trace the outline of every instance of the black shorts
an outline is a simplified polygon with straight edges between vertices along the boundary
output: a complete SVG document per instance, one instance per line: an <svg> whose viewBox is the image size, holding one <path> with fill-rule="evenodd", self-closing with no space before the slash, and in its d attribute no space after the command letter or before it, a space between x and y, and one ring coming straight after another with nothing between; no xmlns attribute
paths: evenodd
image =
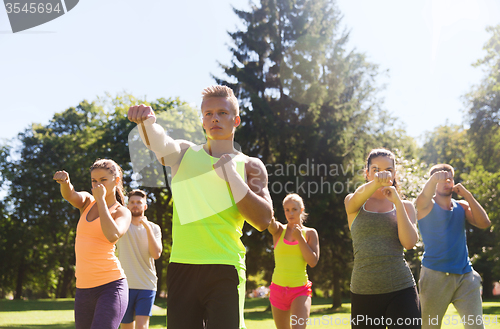
<svg viewBox="0 0 500 329"><path fill-rule="evenodd" d="M380 294L364 295L351 293L351 322L352 328L405 328L420 329L422 324L420 306L418 294L415 286L390 293Z"/></svg>
<svg viewBox="0 0 500 329"><path fill-rule="evenodd" d="M239 329L239 298L238 291L239 277L236 268L231 265L207 264L192 264L170 263L167 270L167 329L174 329Z"/></svg>

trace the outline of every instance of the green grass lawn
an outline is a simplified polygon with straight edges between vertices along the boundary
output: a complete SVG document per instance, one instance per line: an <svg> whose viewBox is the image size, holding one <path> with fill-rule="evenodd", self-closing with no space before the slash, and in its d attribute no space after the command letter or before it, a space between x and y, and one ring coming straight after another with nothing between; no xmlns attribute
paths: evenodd
<svg viewBox="0 0 500 329"><path fill-rule="evenodd" d="M73 299L59 299L57 300L36 300L20 301L0 300L0 328L5 329L17 328L34 329L74 329ZM350 316L350 303L344 303L340 309L334 310L330 309L330 300L314 297L309 328L319 329L334 328L350 328L349 320ZM269 304L268 299L247 299L245 307L245 321L248 329L271 329L275 328L271 312L266 310ZM484 318L491 323L486 325L486 329L500 329L500 301L487 301L483 303ZM165 328L165 309L166 301L158 298L156 303L158 307L153 312L150 328ZM448 329L460 329L464 326L458 323L460 319L454 307L450 306L447 313L448 324L442 327Z"/></svg>

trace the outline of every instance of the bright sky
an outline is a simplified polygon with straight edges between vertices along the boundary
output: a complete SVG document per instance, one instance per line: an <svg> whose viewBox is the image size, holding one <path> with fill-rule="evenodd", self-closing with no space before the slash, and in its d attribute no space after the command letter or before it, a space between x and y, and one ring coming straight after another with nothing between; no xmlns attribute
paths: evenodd
<svg viewBox="0 0 500 329"><path fill-rule="evenodd" d="M221 76L222 71L216 63L230 63L229 38L226 31L235 31L241 23L230 8L249 9L248 0L187 1L81 0L73 10L50 22L23 32L12 34L5 7L0 7L0 96L3 118L0 122L0 138L13 138L33 122L46 124L53 114L77 105L82 99L94 100L108 92L114 95L123 91L152 100L161 97L176 97L199 106L201 89L215 83L210 74ZM385 99L385 108L401 119L409 135L416 137L446 122L459 124L463 122L463 107L461 97L484 76L482 70L473 68L471 64L484 56L483 47L490 36L485 30L486 26L500 24L500 3L496 0L434 0L412 1L390 0L338 0L337 4L344 16L343 24L351 31L350 47L366 54L369 61L379 64L381 70L389 70L389 75L378 80L388 86L380 96Z"/></svg>

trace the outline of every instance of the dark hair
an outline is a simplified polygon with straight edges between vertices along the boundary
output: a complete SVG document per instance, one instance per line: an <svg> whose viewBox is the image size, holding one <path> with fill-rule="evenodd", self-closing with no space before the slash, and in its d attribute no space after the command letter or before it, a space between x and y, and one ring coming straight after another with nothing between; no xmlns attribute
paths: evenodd
<svg viewBox="0 0 500 329"><path fill-rule="evenodd" d="M378 157L387 157L393 161L395 171L394 174L393 181L393 185L399 193L400 191L396 176L396 158L394 154L394 153L389 150L383 148L380 148L376 149L372 149L369 154L366 160L366 168L367 172L372 161L372 160Z"/></svg>
<svg viewBox="0 0 500 329"><path fill-rule="evenodd" d="M437 164L432 167L431 167L429 172L429 176L432 176L435 172L442 171L446 171L451 172L454 177L454 169L451 165L447 164Z"/></svg>
<svg viewBox="0 0 500 329"><path fill-rule="evenodd" d="M147 193L139 189L134 189L128 193L128 196L129 198L133 196L138 196L142 198L147 198Z"/></svg>
<svg viewBox="0 0 500 329"><path fill-rule="evenodd" d="M118 202L122 205L124 205L125 197L124 198L123 176L123 172L121 167L117 163L110 159L97 159L90 168L91 173L94 169L105 169L109 171L114 177L119 177L120 179L116 189L116 198Z"/></svg>

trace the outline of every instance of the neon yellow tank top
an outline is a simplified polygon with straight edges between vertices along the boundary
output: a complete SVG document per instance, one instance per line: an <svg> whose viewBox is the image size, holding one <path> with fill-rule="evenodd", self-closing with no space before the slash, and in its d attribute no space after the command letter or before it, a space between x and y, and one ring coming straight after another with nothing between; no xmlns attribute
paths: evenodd
<svg viewBox="0 0 500 329"><path fill-rule="evenodd" d="M308 282L308 277L306 268L307 264L301 252L297 240L292 244L284 239L286 228L285 228L277 242L274 250L275 266L272 278L272 282L283 287L296 287L303 286Z"/></svg>
<svg viewBox="0 0 500 329"><path fill-rule="evenodd" d="M238 210L227 183L219 177L212 167L219 159L209 156L200 144L189 148L184 155L177 172L173 178L171 184L174 202L173 213L172 237L173 241L170 262L190 264L221 264L232 265L245 269L245 248L241 240L244 219ZM237 166L237 171L244 180L245 178L245 155L240 154L233 158Z"/></svg>

